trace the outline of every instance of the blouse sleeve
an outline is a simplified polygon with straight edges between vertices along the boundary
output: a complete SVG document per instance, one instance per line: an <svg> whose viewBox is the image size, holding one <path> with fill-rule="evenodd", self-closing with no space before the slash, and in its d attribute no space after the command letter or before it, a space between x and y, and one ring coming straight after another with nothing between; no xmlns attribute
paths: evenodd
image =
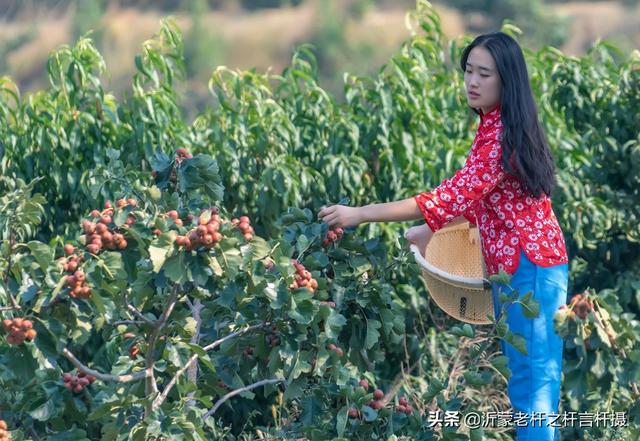
<svg viewBox="0 0 640 441"><path fill-rule="evenodd" d="M474 201L463 213L463 215L471 224L476 225L476 215L475 206L476 208L478 201Z"/></svg>
<svg viewBox="0 0 640 441"><path fill-rule="evenodd" d="M499 139L491 138L480 142L472 148L464 167L457 171L453 177L446 179L437 187L431 191L418 194L414 197L423 215L426 222L434 233L456 217L463 215L475 224L475 207L478 201L487 195L506 176L501 161L502 148Z"/></svg>

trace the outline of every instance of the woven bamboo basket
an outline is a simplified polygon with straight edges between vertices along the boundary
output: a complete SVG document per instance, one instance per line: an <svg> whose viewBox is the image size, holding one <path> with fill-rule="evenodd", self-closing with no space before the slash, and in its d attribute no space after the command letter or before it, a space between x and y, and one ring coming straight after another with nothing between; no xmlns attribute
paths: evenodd
<svg viewBox="0 0 640 441"><path fill-rule="evenodd" d="M481 241L477 227L467 222L452 226L445 226L436 232L427 246L423 257L416 246L412 244L411 249L414 254L416 262L422 267L423 280L433 300L444 312L458 320L472 324L491 324L489 317L494 317L491 284L487 277L486 269L481 250Z"/></svg>

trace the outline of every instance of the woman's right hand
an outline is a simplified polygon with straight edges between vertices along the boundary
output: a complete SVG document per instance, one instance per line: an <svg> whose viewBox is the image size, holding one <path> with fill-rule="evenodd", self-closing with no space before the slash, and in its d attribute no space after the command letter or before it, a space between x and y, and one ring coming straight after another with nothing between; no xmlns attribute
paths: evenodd
<svg viewBox="0 0 640 441"><path fill-rule="evenodd" d="M341 205L334 205L327 207L323 207L318 214L318 218L329 225L331 227L339 227L346 228L356 226L363 221L360 209L362 207L352 207Z"/></svg>

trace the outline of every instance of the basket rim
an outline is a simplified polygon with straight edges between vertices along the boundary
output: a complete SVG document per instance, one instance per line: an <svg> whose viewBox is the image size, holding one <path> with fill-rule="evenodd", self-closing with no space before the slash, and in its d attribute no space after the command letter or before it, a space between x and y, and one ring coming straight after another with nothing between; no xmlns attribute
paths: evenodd
<svg viewBox="0 0 640 441"><path fill-rule="evenodd" d="M456 275L440 269L428 262L422 255L415 244L411 244L410 249L413 253L416 261L421 267L431 275L445 283L447 283L459 288L482 290L489 289L491 288L491 282L487 279L483 277L468 277Z"/></svg>

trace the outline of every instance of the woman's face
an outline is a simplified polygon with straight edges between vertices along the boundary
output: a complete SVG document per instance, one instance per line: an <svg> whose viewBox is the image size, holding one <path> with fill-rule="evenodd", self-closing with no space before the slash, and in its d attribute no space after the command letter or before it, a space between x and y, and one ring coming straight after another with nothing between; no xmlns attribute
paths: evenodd
<svg viewBox="0 0 640 441"><path fill-rule="evenodd" d="M465 86L469 105L474 108L481 109L484 115L500 103L501 89L501 81L493 58L489 51L482 46L476 46L471 50L467 59L466 68L464 75Z"/></svg>

